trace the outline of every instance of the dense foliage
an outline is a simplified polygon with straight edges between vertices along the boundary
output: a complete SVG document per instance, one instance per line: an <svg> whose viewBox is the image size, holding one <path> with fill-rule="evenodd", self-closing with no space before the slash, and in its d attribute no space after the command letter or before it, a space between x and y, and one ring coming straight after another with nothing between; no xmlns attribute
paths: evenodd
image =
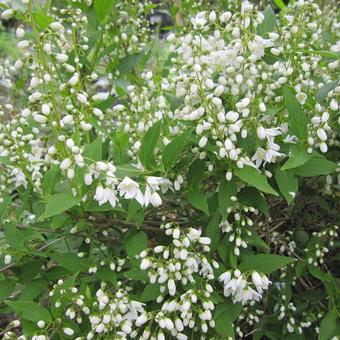
<svg viewBox="0 0 340 340"><path fill-rule="evenodd" d="M338 237L340 182L340 81L340 17L335 1L292 0L287 6L280 0L253 3L246 1L164 1L162 5L136 0L52 1L8 0L0 2L3 29L0 33L0 253L0 335L5 339L236 339L339 339L339 281L336 270L339 266Z"/></svg>

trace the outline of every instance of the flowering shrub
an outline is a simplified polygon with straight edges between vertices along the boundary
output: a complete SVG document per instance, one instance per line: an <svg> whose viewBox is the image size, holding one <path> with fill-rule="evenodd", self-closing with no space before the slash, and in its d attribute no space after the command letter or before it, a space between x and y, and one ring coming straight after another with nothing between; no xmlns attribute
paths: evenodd
<svg viewBox="0 0 340 340"><path fill-rule="evenodd" d="M1 221L0 334L6 339L233 339L237 338L272 339L339 339L339 287L336 275L340 192L340 109L340 17L335 3L309 0L290 1L289 7L277 0L272 5L237 1L209 5L205 2L175 1L168 9L173 18L173 27L152 26L159 7L149 1L48 1L44 4L31 0L11 1L0 2L2 23L14 20L14 30L11 48L1 56L0 77L0 217Z"/></svg>

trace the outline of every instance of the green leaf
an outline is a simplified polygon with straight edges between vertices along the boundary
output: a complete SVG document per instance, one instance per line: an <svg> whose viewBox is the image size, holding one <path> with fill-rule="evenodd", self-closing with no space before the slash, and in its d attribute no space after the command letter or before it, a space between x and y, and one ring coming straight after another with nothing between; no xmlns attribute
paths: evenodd
<svg viewBox="0 0 340 340"><path fill-rule="evenodd" d="M311 157L311 155L307 153L307 152L306 148L300 145L294 145L291 149L288 161L282 166L281 170L287 170L295 168L300 166L306 163Z"/></svg>
<svg viewBox="0 0 340 340"><path fill-rule="evenodd" d="M122 178L126 176L129 177L137 177L141 175L141 170L130 164L125 164L121 165L116 165L116 176Z"/></svg>
<svg viewBox="0 0 340 340"><path fill-rule="evenodd" d="M211 240L210 248L212 252L213 251L214 251L219 243L220 239L220 235L219 218L219 214L214 214L208 225L207 229L206 230L206 236L210 238Z"/></svg>
<svg viewBox="0 0 340 340"><path fill-rule="evenodd" d="M42 279L37 279L26 283L25 287L22 291L21 296L20 294L20 299L25 300L32 300L43 293L44 289L48 286L49 281Z"/></svg>
<svg viewBox="0 0 340 340"><path fill-rule="evenodd" d="M40 320L46 321L44 322L49 323L53 320L52 319L50 313L44 308L40 305L34 302L30 301L20 300L21 301L16 301L6 302L7 305L17 314L22 318L33 322L37 322Z"/></svg>
<svg viewBox="0 0 340 340"><path fill-rule="evenodd" d="M273 1L277 7L281 10L286 7L285 2L284 4L283 0L273 0Z"/></svg>
<svg viewBox="0 0 340 340"><path fill-rule="evenodd" d="M208 206L207 199L203 193L197 190L194 190L188 193L188 199L189 203L197 209L201 210L202 211L206 214L209 215L209 210Z"/></svg>
<svg viewBox="0 0 340 340"><path fill-rule="evenodd" d="M96 275L99 279L106 282L110 282L112 285L116 285L117 281L117 277L115 272L111 270L108 266L104 266L106 267L101 267L97 270Z"/></svg>
<svg viewBox="0 0 340 340"><path fill-rule="evenodd" d="M289 204L293 201L296 193L297 193L298 189L298 181L294 175L290 172L286 171L281 171L279 168L275 173L275 178L281 192L286 200Z"/></svg>
<svg viewBox="0 0 340 340"><path fill-rule="evenodd" d="M1 281L0 282L0 303L1 303L14 291L15 287L15 282L14 280L6 279Z"/></svg>
<svg viewBox="0 0 340 340"><path fill-rule="evenodd" d="M307 267L310 274L324 283L329 282L330 280L329 276L318 267L313 265L308 265L308 267Z"/></svg>
<svg viewBox="0 0 340 340"><path fill-rule="evenodd" d="M324 158L320 155L316 154L314 155L313 155L311 159L303 165L299 167L293 169L294 174L298 175L302 177L310 177L314 176L327 175L333 173L337 168L337 164Z"/></svg>
<svg viewBox="0 0 340 340"><path fill-rule="evenodd" d="M277 192L268 184L266 176L262 174L257 170L252 167L248 166L246 166L241 169L237 169L234 171L235 175L241 179L243 181L251 186L252 186L263 192L278 196Z"/></svg>
<svg viewBox="0 0 340 340"><path fill-rule="evenodd" d="M37 274L42 272L41 268L44 262L44 260L40 259L33 259L35 260L28 261L24 263L19 265L18 270L19 268L19 278L20 282L22 282L26 283L32 281L33 279Z"/></svg>
<svg viewBox="0 0 340 340"><path fill-rule="evenodd" d="M68 210L76 205L80 202L80 198L74 197L70 194L64 193L59 193L51 196L46 205L45 210L43 214L40 218L43 219L57 215L61 214L63 212Z"/></svg>
<svg viewBox="0 0 340 340"><path fill-rule="evenodd" d="M248 244L257 248L265 252L269 252L270 249L267 243L261 239L257 233L256 232L252 232L252 235L248 236L248 235L245 236L245 240L247 243Z"/></svg>
<svg viewBox="0 0 340 340"><path fill-rule="evenodd" d="M165 147L162 154L162 158L165 169L167 170L173 167L177 161L178 159L179 154L180 154L187 143L191 134L191 132L187 132L180 135L175 138L168 144Z"/></svg>
<svg viewBox="0 0 340 340"><path fill-rule="evenodd" d="M119 165L122 164L128 163L130 159L129 158L127 154L127 150L129 149L129 138L128 134L123 131L117 130L119 131L116 131L113 137L113 154L115 161L115 163Z"/></svg>
<svg viewBox="0 0 340 340"><path fill-rule="evenodd" d="M130 54L121 58L118 62L117 68L121 75L129 72L133 70L137 65L141 64L143 60L148 54L146 51L142 51L134 54Z"/></svg>
<svg viewBox="0 0 340 340"><path fill-rule="evenodd" d="M49 280L57 281L60 277L64 276L68 276L70 273L70 271L69 271L64 268L60 266L56 266L52 267L43 273L43 276Z"/></svg>
<svg viewBox="0 0 340 340"><path fill-rule="evenodd" d="M281 256L273 254L258 254L260 255L249 256L244 259L239 266L239 270L244 271L251 270L255 270L260 272L266 274L270 273L295 261L295 259L290 257Z"/></svg>
<svg viewBox="0 0 340 340"><path fill-rule="evenodd" d="M234 181L230 181L222 180L219 186L218 193L218 198L219 208L223 218L226 218L228 214L227 209L233 205L233 203L231 199L232 196L236 196L237 192L237 188L235 183Z"/></svg>
<svg viewBox="0 0 340 340"><path fill-rule="evenodd" d="M98 137L90 144L86 144L84 148L83 155L85 157L87 157L91 159L91 160L98 161L102 159L102 142L100 137Z"/></svg>
<svg viewBox="0 0 340 340"><path fill-rule="evenodd" d="M138 255L144 250L148 248L148 241L146 233L143 231L135 231L127 235L124 243L125 247L125 249L130 259L135 259L135 256Z"/></svg>
<svg viewBox="0 0 340 340"><path fill-rule="evenodd" d="M218 305L214 314L214 318L215 318L219 316L223 313L227 312L232 322L234 322L238 317L241 313L243 309L243 307L241 303L233 303L229 297L229 301L221 303Z"/></svg>
<svg viewBox="0 0 340 340"><path fill-rule="evenodd" d="M0 204L0 218L6 213L7 209L10 205L11 201L11 197L7 196L6 197L6 193L5 195L4 193L3 200Z"/></svg>
<svg viewBox="0 0 340 340"><path fill-rule="evenodd" d="M189 185L195 188L196 187L200 185L204 178L204 175L206 163L205 160L196 159L193 162L190 166L187 175L187 180Z"/></svg>
<svg viewBox="0 0 340 340"><path fill-rule="evenodd" d="M52 218L50 225L51 228L59 228L65 226L68 222L69 224L69 219L70 219L68 215L66 214L59 214L61 215L57 215Z"/></svg>
<svg viewBox="0 0 340 340"><path fill-rule="evenodd" d="M297 137L302 140L307 140L307 131L308 119L306 115L302 109L300 104L294 95L291 89L287 86L284 86L283 92L284 102L289 114L289 120L288 118L289 128L290 132Z"/></svg>
<svg viewBox="0 0 340 340"><path fill-rule="evenodd" d="M79 257L75 254L71 253L49 253L49 256L63 267L68 270L72 272L87 272L90 266L90 263L88 259Z"/></svg>
<svg viewBox="0 0 340 340"><path fill-rule="evenodd" d="M6 239L7 243L12 247L15 248L22 247L24 244L24 237L22 233L14 224L10 223L6 223L4 227L4 232Z"/></svg>
<svg viewBox="0 0 340 340"><path fill-rule="evenodd" d="M215 325L215 329L217 333L227 338L232 337L230 338L235 339L234 328L233 330L233 325L228 312L227 311L220 314L215 318L214 317Z"/></svg>
<svg viewBox="0 0 340 340"><path fill-rule="evenodd" d="M323 103L327 97L328 93L334 89L337 85L339 83L339 79L337 79L322 86L318 91L316 95L316 99L319 103Z"/></svg>
<svg viewBox="0 0 340 340"><path fill-rule="evenodd" d="M248 206L254 207L263 213L268 217L270 216L269 209L265 199L262 193L260 193L257 189L250 187L244 187L237 195L237 196L240 202Z"/></svg>
<svg viewBox="0 0 340 340"><path fill-rule="evenodd" d="M326 340L331 339L335 334L336 336L335 331L337 327L337 313L335 308L333 308L333 309L329 311L327 315L323 318L320 324L319 336L318 339L321 340Z"/></svg>
<svg viewBox="0 0 340 340"><path fill-rule="evenodd" d="M106 16L106 15L110 13L116 2L116 0L95 0L94 3L94 7L98 21L102 21Z"/></svg>
<svg viewBox="0 0 340 340"><path fill-rule="evenodd" d="M139 153L139 158L142 164L147 168L153 163L153 153L156 147L160 134L162 121L158 121L147 131L143 139L142 145L140 150Z"/></svg>
<svg viewBox="0 0 340 340"><path fill-rule="evenodd" d="M264 11L263 13L265 17L265 18L261 24L257 27L257 31L260 36L265 37L268 32L272 32L275 31L276 21L276 17L274 12L271 6L269 4Z"/></svg>
<svg viewBox="0 0 340 340"><path fill-rule="evenodd" d="M160 285L158 284L148 284L143 291L139 300L139 301L144 302L155 301L160 294Z"/></svg>
<svg viewBox="0 0 340 340"><path fill-rule="evenodd" d="M33 17L35 22L39 27L42 30L46 29L50 23L51 24L53 21L53 19L44 12L44 9L38 9L40 10L35 9L35 10L33 13Z"/></svg>
<svg viewBox="0 0 340 340"><path fill-rule="evenodd" d="M143 271L139 269L134 269L136 268L132 269L123 273L125 277L131 280L136 280L144 282L149 282L149 280L148 275L146 271Z"/></svg>
<svg viewBox="0 0 340 340"><path fill-rule="evenodd" d="M11 164L10 157L6 156L0 156L0 164L6 165L10 165Z"/></svg>
<svg viewBox="0 0 340 340"><path fill-rule="evenodd" d="M61 177L61 173L60 169L58 165L53 165L44 175L42 182L42 186L44 193L49 195L52 194L53 191L55 186L59 181Z"/></svg>

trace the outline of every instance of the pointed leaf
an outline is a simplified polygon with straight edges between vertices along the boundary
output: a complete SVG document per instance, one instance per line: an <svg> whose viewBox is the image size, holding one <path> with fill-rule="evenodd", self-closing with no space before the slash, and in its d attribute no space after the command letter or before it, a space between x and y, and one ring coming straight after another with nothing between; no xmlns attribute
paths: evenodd
<svg viewBox="0 0 340 340"><path fill-rule="evenodd" d="M135 231L131 233L130 233L125 240L124 245L125 245L125 249L130 259L135 259L135 256L138 255L144 250L148 248L148 241L146 233L143 231L139 231L135 232Z"/></svg>
<svg viewBox="0 0 340 340"><path fill-rule="evenodd" d="M306 115L302 109L300 104L294 95L291 89L287 86L284 86L283 92L284 102L289 114L289 129L292 134L297 136L301 140L307 140L307 131L308 119Z"/></svg>
<svg viewBox="0 0 340 340"><path fill-rule="evenodd" d="M307 153L307 151L305 147L299 145L295 145L291 148L288 161L282 166L281 170L287 170L295 168L304 164L311 158L311 155Z"/></svg>
<svg viewBox="0 0 340 340"><path fill-rule="evenodd" d="M293 173L302 177L310 177L314 176L327 175L333 173L337 168L337 164L333 162L326 159L320 155L315 154L308 162L307 162L303 165L292 170L291 170Z"/></svg>
<svg viewBox="0 0 340 340"><path fill-rule="evenodd" d="M87 272L90 266L90 263L88 259L79 257L75 254L71 253L49 253L49 256L63 267L68 270L72 272Z"/></svg>
<svg viewBox="0 0 340 340"><path fill-rule="evenodd" d="M234 172L236 175L238 177L243 181L251 186L252 186L263 192L278 196L277 192L268 184L266 176L262 174L257 170L252 167L248 166L246 166L241 169L236 169Z"/></svg>
<svg viewBox="0 0 340 340"><path fill-rule="evenodd" d="M194 191L189 192L188 196L188 200L195 208L200 210L209 215L209 210L207 200L204 194L201 192L197 190L192 190Z"/></svg>
<svg viewBox="0 0 340 340"><path fill-rule="evenodd" d="M180 135L173 139L170 143L166 145L163 151L163 158L162 158L164 166L167 171L169 169L177 162L179 154L180 154L187 143L189 139L191 133L187 132Z"/></svg>
<svg viewBox="0 0 340 340"><path fill-rule="evenodd" d="M42 219L54 216L54 215L58 215L63 212L67 210L68 210L76 205L80 202L80 199L71 195L72 194L62 193L57 193L59 194L52 195L46 205L45 210L43 214L40 218Z"/></svg>
<svg viewBox="0 0 340 340"><path fill-rule="evenodd" d="M281 192L289 204L293 201L296 193L297 193L298 189L298 181L294 175L293 173L286 171L282 171L278 169L277 170L275 174L275 178Z"/></svg>
<svg viewBox="0 0 340 340"><path fill-rule="evenodd" d="M236 196L237 193L237 189L236 185L234 181L230 181L222 180L219 186L218 194L218 198L219 208L221 213L224 218L226 218L228 214L227 210L233 203L231 199L232 196Z"/></svg>
<svg viewBox="0 0 340 340"><path fill-rule="evenodd" d="M290 257L281 256L273 254L258 254L260 255L249 256L244 259L240 264L239 268L241 272L249 270L255 270L260 272L266 274L270 273L295 261L295 259Z"/></svg>
<svg viewBox="0 0 340 340"><path fill-rule="evenodd" d="M139 158L142 164L147 168L153 163L153 153L156 147L158 139L159 139L161 128L161 121L158 121L147 131L144 137L141 148L139 152Z"/></svg>
<svg viewBox="0 0 340 340"><path fill-rule="evenodd" d="M32 301L20 300L22 301L14 301L6 302L7 305L17 314L24 319L27 320L34 322L39 322L37 321L42 320L48 323L52 321L52 319L50 313L44 308L40 305Z"/></svg>

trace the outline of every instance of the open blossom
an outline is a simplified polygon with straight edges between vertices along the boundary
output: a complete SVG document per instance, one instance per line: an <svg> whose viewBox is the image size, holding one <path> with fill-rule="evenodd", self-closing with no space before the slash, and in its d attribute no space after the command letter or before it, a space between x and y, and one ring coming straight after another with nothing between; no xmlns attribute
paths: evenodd
<svg viewBox="0 0 340 340"><path fill-rule="evenodd" d="M277 157L281 157L285 155L284 154L279 152L274 149L270 148L264 149L262 147L258 147L256 151L251 160L256 162L255 163L256 167L259 168L264 161L264 164L269 163L275 163Z"/></svg>
<svg viewBox="0 0 340 340"><path fill-rule="evenodd" d="M160 196L157 192L153 191L152 190L148 185L145 190L144 197L144 202L145 206L147 206L151 203L154 207L157 207L161 205L162 204L162 200Z"/></svg>
<svg viewBox="0 0 340 340"><path fill-rule="evenodd" d="M147 180L147 183L150 188L155 191L160 190L163 192L161 193L166 193L170 187L171 184L169 180L162 178L163 177L148 176L146 180Z"/></svg>
<svg viewBox="0 0 340 340"><path fill-rule="evenodd" d="M224 294L226 297L231 296L234 302L240 302L244 305L250 301L259 301L262 297L263 291L268 289L270 282L265 275L260 275L257 271L252 272L251 278L254 285L256 289L252 288L250 283L249 283L244 275L243 275L238 269L232 272L228 271L220 275L219 281L223 283L224 287Z"/></svg>
<svg viewBox="0 0 340 340"><path fill-rule="evenodd" d="M313 269L330 277L332 264L324 256L336 242L337 232L325 225L328 214L333 219L340 181L338 149L340 85L338 79L340 60L339 20L335 14L322 15L318 3L327 8L334 0L293 0L283 9L260 11L264 1L255 6L248 0L215 1L181 0L184 11L170 11L180 28L156 45L156 55L147 53L159 32L151 27L161 19L151 1L119 0L101 10L97 0L84 0L72 5L74 0L52 1L46 6L47 24L41 19L33 1L0 0L5 28L13 32L12 19L15 15L16 43L10 57L0 55L0 204L0 255L4 264L1 279L22 283L34 255L44 282L60 274L47 299L46 289L41 291L42 298L52 306L52 316L13 330L21 324L13 320L0 331L4 338L45 340L54 335L65 339L164 340L214 339L227 338L231 326L237 338L272 336L276 339L293 332L293 338L323 335L318 321L332 319L336 305L328 312L322 305L335 301L333 292L316 292L323 302L317 303L314 294L295 294L314 284L321 289L316 277L308 278ZM267 276L243 262L264 251L263 262L270 261L270 253L302 259L269 276L276 286L264 307L261 302L272 283ZM318 219L310 218L304 241L286 222L298 221L299 229L304 227L301 211L313 201L304 198L310 191L314 196L321 197L325 212ZM10 283L6 308L15 314L16 292ZM288 155L293 167L281 177L278 172ZM271 179L263 185L251 176L252 172ZM299 203L288 208L286 202L295 197ZM72 260L66 271L55 266L64 266L63 261ZM274 201L265 194L278 192ZM299 195L296 183L305 190ZM43 267L38 258L45 258ZM314 209L308 209L309 218Z"/></svg>
<svg viewBox="0 0 340 340"><path fill-rule="evenodd" d="M102 205L108 202L109 202L112 207L114 208L116 205L117 199L115 190L111 189L108 187L107 186L104 190L103 186L99 185L100 186L97 186L94 198L99 203L97 204Z"/></svg>
<svg viewBox="0 0 340 340"><path fill-rule="evenodd" d="M126 199L130 199L135 198L142 205L144 200L143 199L143 195L139 188L139 184L127 177L126 176L123 180L117 187L119 191L120 195Z"/></svg>

